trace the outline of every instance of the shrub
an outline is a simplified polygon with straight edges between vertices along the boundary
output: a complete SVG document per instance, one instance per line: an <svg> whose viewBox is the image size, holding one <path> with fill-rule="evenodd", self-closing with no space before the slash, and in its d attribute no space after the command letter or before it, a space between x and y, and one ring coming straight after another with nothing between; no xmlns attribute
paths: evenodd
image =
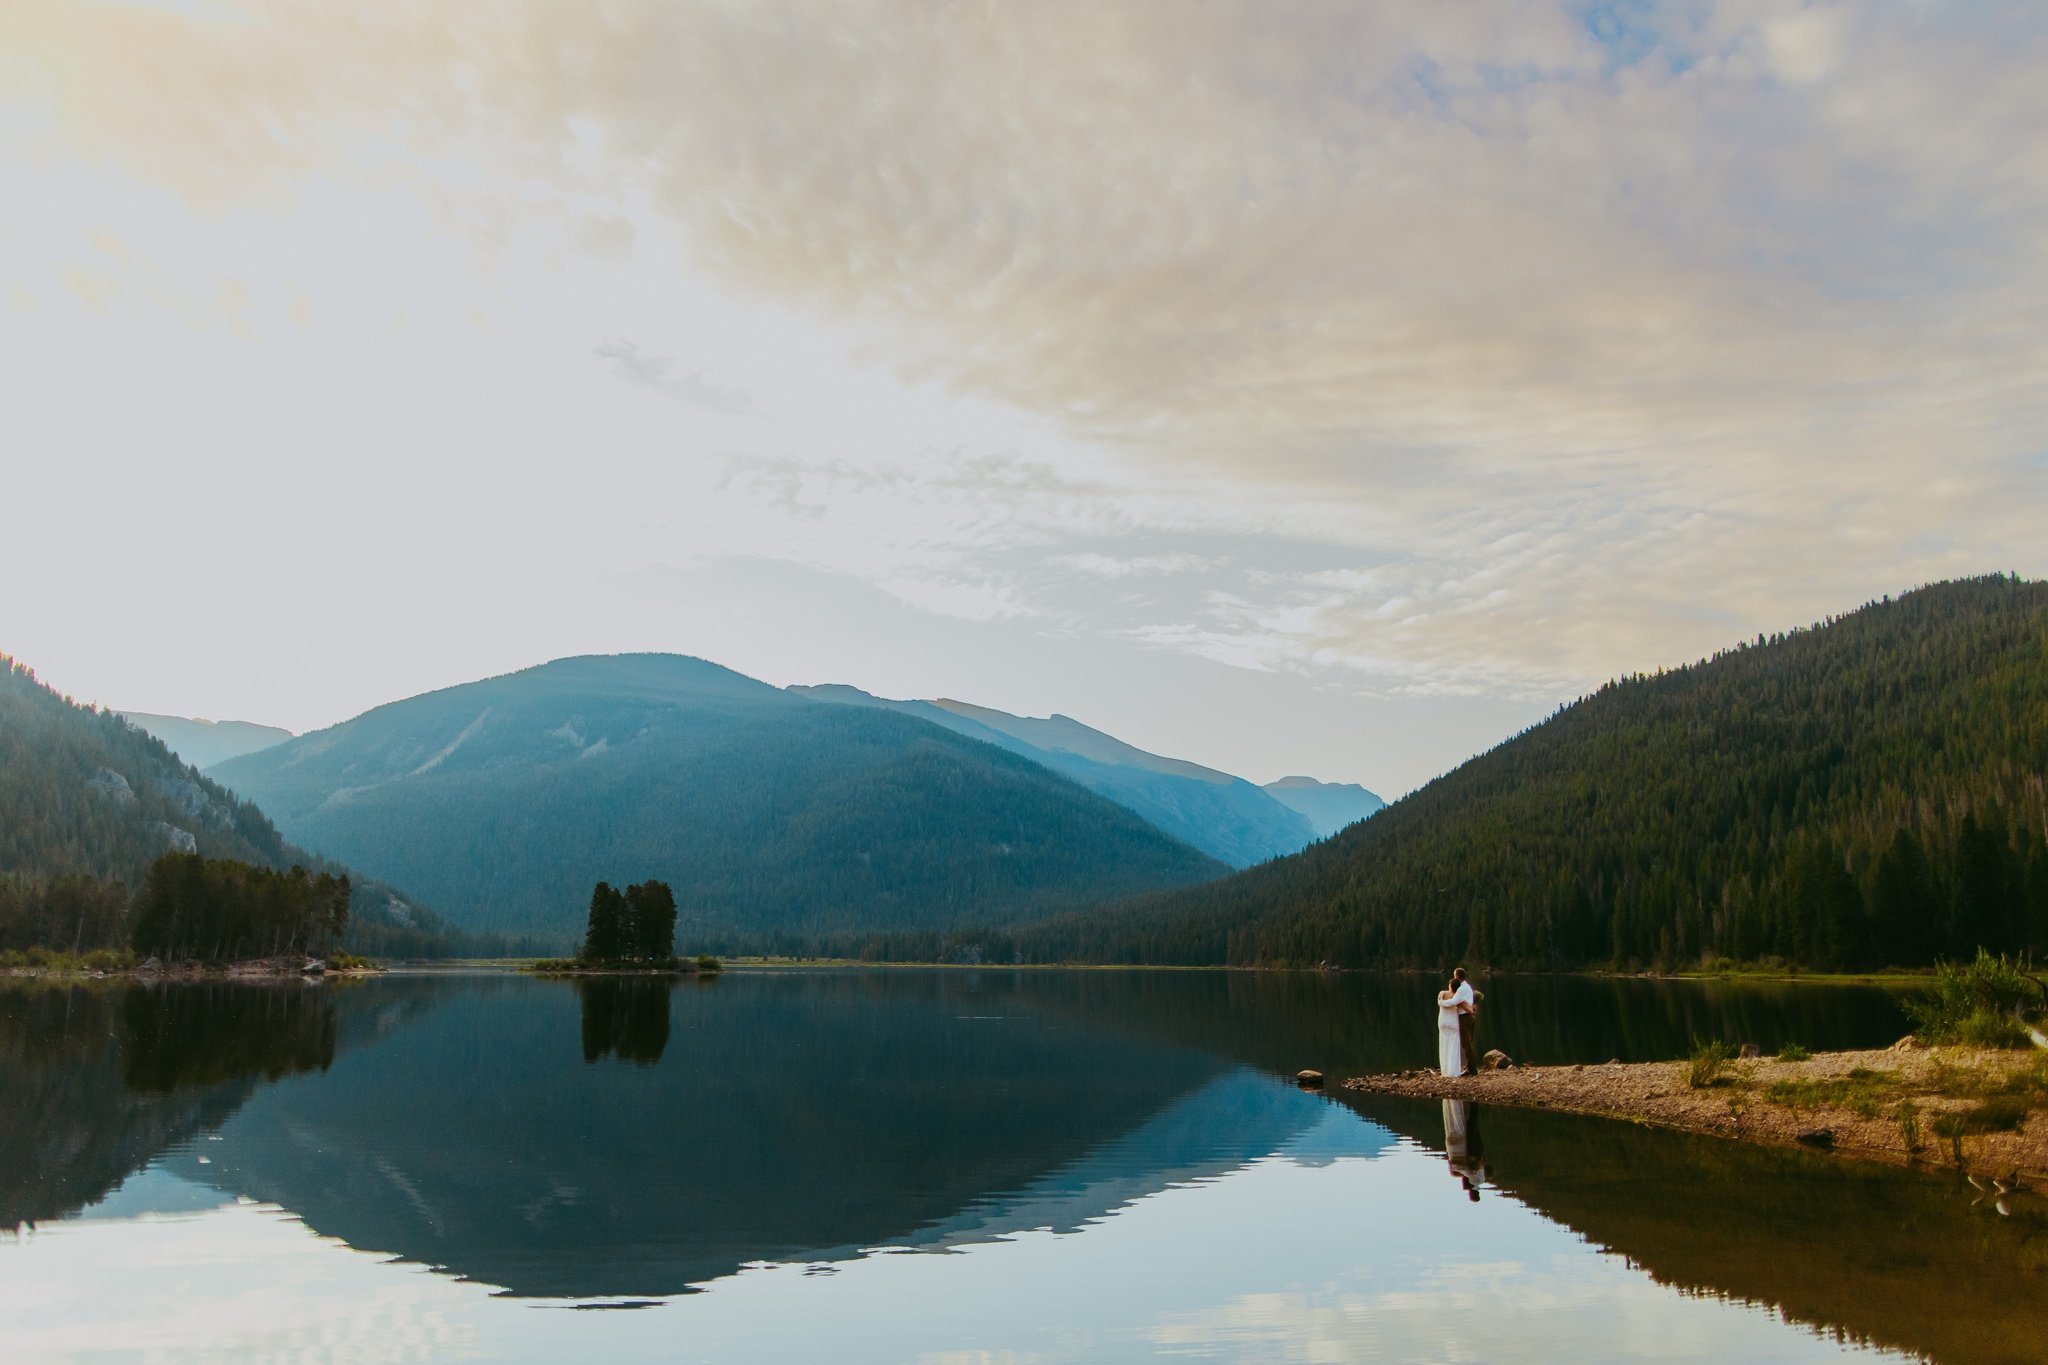
<svg viewBox="0 0 2048 1365"><path fill-rule="evenodd" d="M1718 1040L1702 1040L1695 1037L1688 1078L1693 1088L1704 1088L1714 1085L1720 1080L1723 1067L1738 1056L1737 1049L1731 1044Z"/></svg>
<svg viewBox="0 0 2048 1365"><path fill-rule="evenodd" d="M1785 1062L1801 1062L1810 1060L1813 1054L1808 1048L1801 1044L1794 1042L1786 1042L1777 1052L1776 1059Z"/></svg>
<svg viewBox="0 0 2048 1365"><path fill-rule="evenodd" d="M2023 1047L2032 1042L2022 1024L2025 1017L2042 1006L2043 985L2002 955L1994 956L1980 949L1974 962L1967 964L1941 963L1930 987L1903 1004L1915 1023L1915 1035L1929 1044L1966 1044L1995 1047Z"/></svg>
<svg viewBox="0 0 2048 1365"><path fill-rule="evenodd" d="M716 957L709 954L700 954L693 960L698 973L714 974L723 971L723 964Z"/></svg>

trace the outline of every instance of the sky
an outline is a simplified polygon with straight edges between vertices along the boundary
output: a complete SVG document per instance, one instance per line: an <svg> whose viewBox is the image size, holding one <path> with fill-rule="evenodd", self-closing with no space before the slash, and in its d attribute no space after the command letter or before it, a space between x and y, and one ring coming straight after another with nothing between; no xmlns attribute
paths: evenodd
<svg viewBox="0 0 2048 1365"><path fill-rule="evenodd" d="M832 682L1080 719L1144 747L1265 780L1297 772L1401 794L1617 675L1672 666L1944 577L2048 570L2048 10L2031 3L1437 3L548 0L342 7L318 0L7 0L0 33L0 646L81 701L315 729L386 701L580 652L694 653L777 684Z"/></svg>

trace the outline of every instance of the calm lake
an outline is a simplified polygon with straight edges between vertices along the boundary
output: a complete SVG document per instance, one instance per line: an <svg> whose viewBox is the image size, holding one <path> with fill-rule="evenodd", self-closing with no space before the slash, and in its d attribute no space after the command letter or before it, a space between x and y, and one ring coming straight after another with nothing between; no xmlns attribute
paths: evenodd
<svg viewBox="0 0 2048 1365"><path fill-rule="evenodd" d="M0 986L0 1230L0 1357L10 1360L125 1359L903 1361L1803 1360L1855 1355L1959 1361L2041 1360L2048 1337L2048 1219L2034 1202L1990 1208L1963 1182L1566 1116L1301 1092L1287 1078L1306 1065L1332 1075L1430 1064L1435 1047L1432 979L1291 974L850 969L737 971L708 982L546 981L499 975L417 974L319 986ZM1520 978L1488 982L1480 1042L1534 1063L1677 1058L1695 1035L1822 1048L1889 1044L1907 1029L1893 998L1873 988Z"/></svg>

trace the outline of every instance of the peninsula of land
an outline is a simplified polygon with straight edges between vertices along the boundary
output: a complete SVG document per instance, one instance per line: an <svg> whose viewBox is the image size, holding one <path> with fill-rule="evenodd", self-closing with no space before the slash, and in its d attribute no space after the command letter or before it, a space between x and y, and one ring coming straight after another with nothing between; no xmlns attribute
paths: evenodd
<svg viewBox="0 0 2048 1365"><path fill-rule="evenodd" d="M2048 1189L2048 1052L1969 1047L1921 1047L1908 1038L1890 1049L1823 1053L1799 1060L1756 1058L1724 1062L1699 1075L1693 1061L1536 1067L1508 1066L1457 1079L1421 1070L1362 1076L1342 1082L1351 1091L1539 1108L1620 1119L1778 1146L1798 1146L1892 1164L1958 1168L1991 1189Z"/></svg>

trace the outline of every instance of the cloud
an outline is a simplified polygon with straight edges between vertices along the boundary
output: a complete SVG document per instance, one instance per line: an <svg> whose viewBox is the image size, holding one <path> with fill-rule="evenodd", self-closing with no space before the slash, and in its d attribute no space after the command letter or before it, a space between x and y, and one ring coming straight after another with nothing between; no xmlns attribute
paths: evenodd
<svg viewBox="0 0 2048 1365"><path fill-rule="evenodd" d="M1002 6L882 0L502 5L346 12L312 2L240 8L237 22L23 0L0 23L6 85L37 115L0 123L23 151L120 165L208 210L288 194L308 174L409 186L479 252L550 223L565 253L646 252L633 224L657 221L687 244L672 268L847 331L870 361L905 381L1043 417L1115 472L1012 480L956 451L749 459L731 487L868 540L830 553L936 609L1077 621L1257 669L1333 671L1379 689L1553 695L1955 572L2046 571L2048 320L2032 302L2048 291L2047 21L2028 4L1587 7L1573 4L1065 3ZM615 375L713 413L752 411L751 397L621 341L598 348Z"/></svg>
<svg viewBox="0 0 2048 1365"><path fill-rule="evenodd" d="M604 342L593 349L613 373L626 382L653 390L677 401L708 412L730 415L749 415L757 411L751 397L743 390L722 386L706 379L702 371L681 375L671 373L675 365L674 359L646 354L633 344L624 342Z"/></svg>

